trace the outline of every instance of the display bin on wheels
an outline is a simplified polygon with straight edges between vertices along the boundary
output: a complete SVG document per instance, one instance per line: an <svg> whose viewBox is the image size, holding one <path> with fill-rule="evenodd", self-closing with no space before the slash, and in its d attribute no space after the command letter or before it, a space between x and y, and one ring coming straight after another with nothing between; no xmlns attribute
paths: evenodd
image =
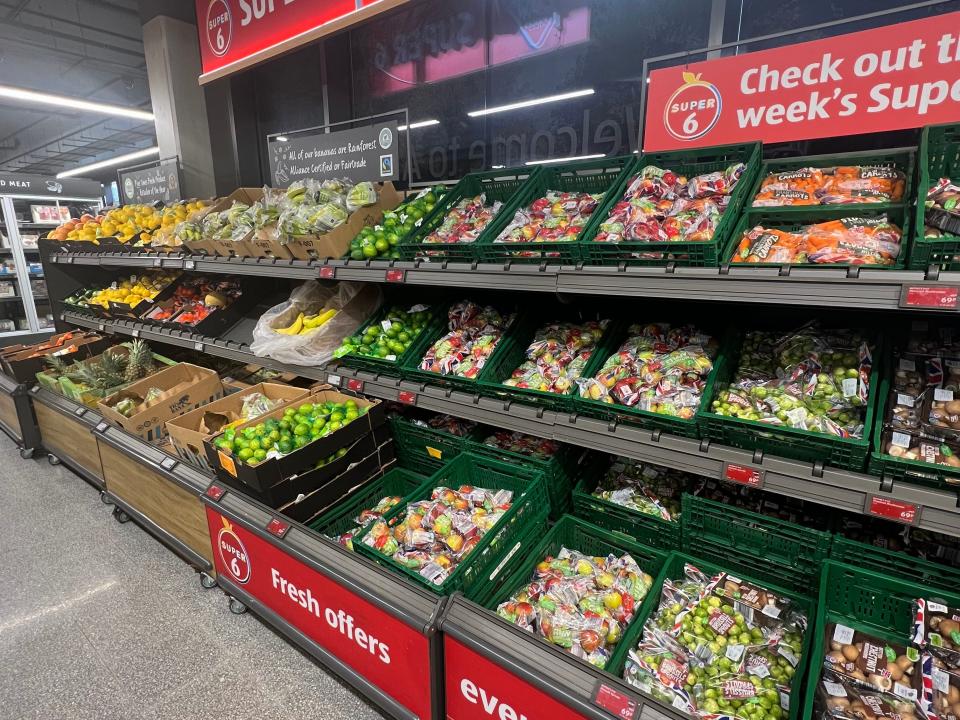
<svg viewBox="0 0 960 720"><path fill-rule="evenodd" d="M29 389L39 432L39 445L47 453L51 464L62 463L102 492L105 488L103 473L98 445L91 434L93 429L104 420L97 412L60 394L38 386Z"/></svg>
<svg viewBox="0 0 960 720"><path fill-rule="evenodd" d="M441 640L436 627L446 599L418 587L324 538L309 529L239 493L214 483L203 496L219 586L231 597L231 610L238 612L249 609L391 717L401 720L440 720L444 717L441 680L442 676Z"/></svg>
<svg viewBox="0 0 960 720"><path fill-rule="evenodd" d="M927 586L922 581L897 578L867 569L829 560L823 564L815 623L809 623L813 640L810 647L809 657L822 660L826 652L826 631L829 623L839 623L883 641L908 645L912 635L915 617L914 600L921 598L935 598L951 607L960 607L960 593L955 589L951 592L941 588ZM814 715L814 701L819 683L819 662L812 662L804 700L801 720L810 720Z"/></svg>
<svg viewBox="0 0 960 720"><path fill-rule="evenodd" d="M22 458L29 458L40 443L39 433L37 429L36 422L28 392L33 383L22 383L3 373L0 373L0 429L19 447Z"/></svg>
<svg viewBox="0 0 960 720"><path fill-rule="evenodd" d="M104 421L92 429L99 452L106 490L104 500L115 504L114 515L120 523L131 519L206 576L212 574L213 560L206 519L200 496L210 482L210 477L199 470L164 452L142 439Z"/></svg>

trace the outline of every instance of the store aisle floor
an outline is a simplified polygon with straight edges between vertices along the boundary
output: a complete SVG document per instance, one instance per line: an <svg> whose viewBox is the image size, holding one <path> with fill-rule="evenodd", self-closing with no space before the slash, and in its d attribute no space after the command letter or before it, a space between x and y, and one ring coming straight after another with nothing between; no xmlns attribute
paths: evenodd
<svg viewBox="0 0 960 720"><path fill-rule="evenodd" d="M117 524L93 487L64 467L51 467L45 458L22 461L10 439L0 435L0 719L38 718L52 720L230 717L235 719L314 718L325 720L374 720L383 716L251 615L235 616L228 611L226 596L218 589L202 590L195 572L134 523Z"/></svg>

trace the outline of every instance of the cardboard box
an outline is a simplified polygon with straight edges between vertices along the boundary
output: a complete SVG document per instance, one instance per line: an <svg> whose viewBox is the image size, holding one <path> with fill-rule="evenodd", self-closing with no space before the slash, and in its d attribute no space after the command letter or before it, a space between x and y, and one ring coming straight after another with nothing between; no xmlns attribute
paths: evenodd
<svg viewBox="0 0 960 720"><path fill-rule="evenodd" d="M355 401L359 408L368 408L363 416L325 437L317 439L282 457L265 459L254 467L215 447L214 443L219 434L205 440L204 444L209 464L216 472L218 477L233 477L254 490L262 492L298 474L340 449L350 446L364 435L372 433L375 428L385 423L385 411L380 401L346 395L336 391L327 385L302 398L302 402L314 403ZM271 418L281 420L285 411L281 408L235 428L237 432Z"/></svg>
<svg viewBox="0 0 960 720"><path fill-rule="evenodd" d="M114 343L113 339L105 338L96 333L81 331L74 331L52 336L49 340L32 345L17 345L6 348L0 353L0 364L2 364L4 373L20 382L32 382L37 374L46 368L46 355L57 354L67 360L84 360L99 354Z"/></svg>
<svg viewBox="0 0 960 720"><path fill-rule="evenodd" d="M392 440L364 459L351 465L340 474L324 483L323 486L278 508L283 515L303 524L307 524L321 513L326 511L347 494L350 490L380 477L395 466Z"/></svg>
<svg viewBox="0 0 960 720"><path fill-rule="evenodd" d="M274 509L297 502L323 488L356 465L370 456L379 454L380 460L376 466L394 459L395 451L388 426L382 425L357 440L347 448L344 455L321 467L315 467L315 462L297 474L276 485L259 491L226 474L218 474L218 481L243 493Z"/></svg>
<svg viewBox="0 0 960 720"><path fill-rule="evenodd" d="M205 237L201 242L206 246L201 249L209 254L213 254L224 257L230 257L234 256L243 257L250 256L246 242L246 238L236 241L228 239L217 239ZM249 188L239 188L221 201L216 204L211 212L218 212L229 209L235 201L250 205L262 199L264 193L262 188ZM192 250L197 243L190 243L188 245Z"/></svg>
<svg viewBox="0 0 960 720"><path fill-rule="evenodd" d="M209 427L209 413L223 415L227 422L233 422L238 418L245 397L260 392L269 399L283 401L277 408L282 408L307 396L308 391L277 383L261 383L253 386L248 386L220 399L167 421L167 433L177 455L187 462L205 469L211 469L204 447L204 441L219 432L219 428L213 431L203 431L201 427Z"/></svg>
<svg viewBox="0 0 960 720"><path fill-rule="evenodd" d="M280 241L279 232L274 225L251 232L245 239L246 250L254 257L285 259L293 259L287 245Z"/></svg>
<svg viewBox="0 0 960 720"><path fill-rule="evenodd" d="M361 208L354 212L344 224L323 235L315 236L290 236L287 240L285 247L295 259L307 260L344 257L351 241L365 226L378 224L383 218L384 212L391 210L399 205L402 198L390 181L378 187L378 202L373 205Z"/></svg>
<svg viewBox="0 0 960 720"><path fill-rule="evenodd" d="M97 407L104 419L139 437L151 442L159 440L166 436L166 421L183 414L223 396L224 390L219 378L214 371L187 363L180 363L134 383L98 402ZM163 391L160 396L144 407L140 407L129 419L114 408L117 403L126 398L142 400L151 388L158 388Z"/></svg>

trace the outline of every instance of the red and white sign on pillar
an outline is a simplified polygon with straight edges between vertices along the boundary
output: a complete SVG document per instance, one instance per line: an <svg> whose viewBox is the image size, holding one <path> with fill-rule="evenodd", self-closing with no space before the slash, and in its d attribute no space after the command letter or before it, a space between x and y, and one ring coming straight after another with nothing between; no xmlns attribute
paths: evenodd
<svg viewBox="0 0 960 720"><path fill-rule="evenodd" d="M389 613L289 555L262 538L207 506L208 527L214 547L214 561L218 575L234 583L417 716L426 719L431 717L429 644L425 636Z"/></svg>
<svg viewBox="0 0 960 720"><path fill-rule="evenodd" d="M647 151L669 150L757 141L768 143L911 128L960 120L960 11L923 19L772 49L652 71L649 75L643 147Z"/></svg>

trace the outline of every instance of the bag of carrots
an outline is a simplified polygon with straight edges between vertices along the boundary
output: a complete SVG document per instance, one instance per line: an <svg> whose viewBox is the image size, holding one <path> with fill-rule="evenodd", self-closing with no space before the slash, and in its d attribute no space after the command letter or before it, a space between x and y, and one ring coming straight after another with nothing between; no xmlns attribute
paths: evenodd
<svg viewBox="0 0 960 720"><path fill-rule="evenodd" d="M903 198L906 180L904 173L894 167L880 166L839 166L827 168L816 168L810 167L770 174L763 180L753 203L753 207L766 207L897 202Z"/></svg>

